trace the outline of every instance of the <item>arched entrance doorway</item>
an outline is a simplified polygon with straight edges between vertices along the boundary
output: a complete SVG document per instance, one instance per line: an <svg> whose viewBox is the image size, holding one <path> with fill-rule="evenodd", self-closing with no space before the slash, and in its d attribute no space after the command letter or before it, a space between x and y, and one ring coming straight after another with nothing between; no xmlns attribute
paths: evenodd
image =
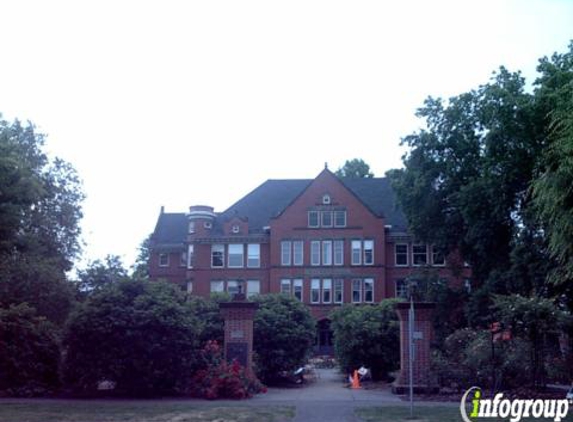
<svg viewBox="0 0 573 422"><path fill-rule="evenodd" d="M315 355L327 355L331 356L334 354L333 339L333 333L330 327L331 323L329 319L325 318L318 321L317 326L317 335L315 343Z"/></svg>

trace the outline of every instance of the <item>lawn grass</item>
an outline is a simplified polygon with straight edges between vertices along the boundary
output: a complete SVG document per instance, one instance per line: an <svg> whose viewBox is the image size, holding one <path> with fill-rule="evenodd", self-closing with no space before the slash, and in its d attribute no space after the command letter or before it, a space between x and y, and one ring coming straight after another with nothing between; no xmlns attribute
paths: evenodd
<svg viewBox="0 0 573 422"><path fill-rule="evenodd" d="M385 407L357 408L356 415L366 422L458 422L462 421L459 409L459 407L443 406L417 406L414 410L414 419L410 419L410 412L409 407ZM476 421L489 422L507 422L509 418L504 419L492 418L477 418ZM552 421L553 419L546 419L524 418L519 422L529 422ZM561 421L573 422L573 409L568 412L568 416Z"/></svg>
<svg viewBox="0 0 573 422"><path fill-rule="evenodd" d="M294 417L295 411L294 407L282 406L251 407L238 404L229 406L217 405L215 401L209 406L183 402L141 401L82 401L48 401L0 402L0 422L172 422L288 422Z"/></svg>

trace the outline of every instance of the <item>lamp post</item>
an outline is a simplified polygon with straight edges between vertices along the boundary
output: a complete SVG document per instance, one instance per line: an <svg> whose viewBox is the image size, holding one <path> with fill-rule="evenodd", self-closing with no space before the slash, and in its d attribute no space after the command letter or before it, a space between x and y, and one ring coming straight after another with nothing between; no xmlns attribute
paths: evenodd
<svg viewBox="0 0 573 422"><path fill-rule="evenodd" d="M414 337L415 323L414 298L415 290L417 286L417 281L408 278L408 293L410 300L410 307L408 317L408 327L409 363L409 388L410 410L410 418L413 418L413 364L415 357Z"/></svg>

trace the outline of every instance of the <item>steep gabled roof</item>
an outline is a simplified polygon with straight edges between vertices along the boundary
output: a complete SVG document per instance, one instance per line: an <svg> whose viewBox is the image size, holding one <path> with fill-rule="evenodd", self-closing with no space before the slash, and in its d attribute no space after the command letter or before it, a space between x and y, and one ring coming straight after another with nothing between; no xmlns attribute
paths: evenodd
<svg viewBox="0 0 573 422"><path fill-rule="evenodd" d="M290 180L268 180L231 206L226 210L218 215L213 227L213 233L221 234L223 222L236 216L248 219L250 233L262 233L265 226L270 226L270 220L278 215L300 195L312 183L314 179L292 179ZM397 205L395 194L387 178L364 178L358 179L344 178L340 181L368 208L376 215L385 218L387 224L392 226L391 232L404 232L408 229L405 216ZM185 213L161 213L154 234L155 242L161 244L170 244L185 243L187 230L187 219Z"/></svg>

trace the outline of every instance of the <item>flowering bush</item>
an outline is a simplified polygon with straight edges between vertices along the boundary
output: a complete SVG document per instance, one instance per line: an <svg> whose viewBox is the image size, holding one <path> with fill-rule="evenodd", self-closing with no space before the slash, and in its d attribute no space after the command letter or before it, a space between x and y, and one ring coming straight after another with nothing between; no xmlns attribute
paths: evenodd
<svg viewBox="0 0 573 422"><path fill-rule="evenodd" d="M266 387L249 371L247 371L236 361L229 363L224 360L220 346L214 341L208 341L201 354L204 367L196 372L192 378L189 390L191 395L212 400L221 398L240 399L250 398L255 394L266 392Z"/></svg>

